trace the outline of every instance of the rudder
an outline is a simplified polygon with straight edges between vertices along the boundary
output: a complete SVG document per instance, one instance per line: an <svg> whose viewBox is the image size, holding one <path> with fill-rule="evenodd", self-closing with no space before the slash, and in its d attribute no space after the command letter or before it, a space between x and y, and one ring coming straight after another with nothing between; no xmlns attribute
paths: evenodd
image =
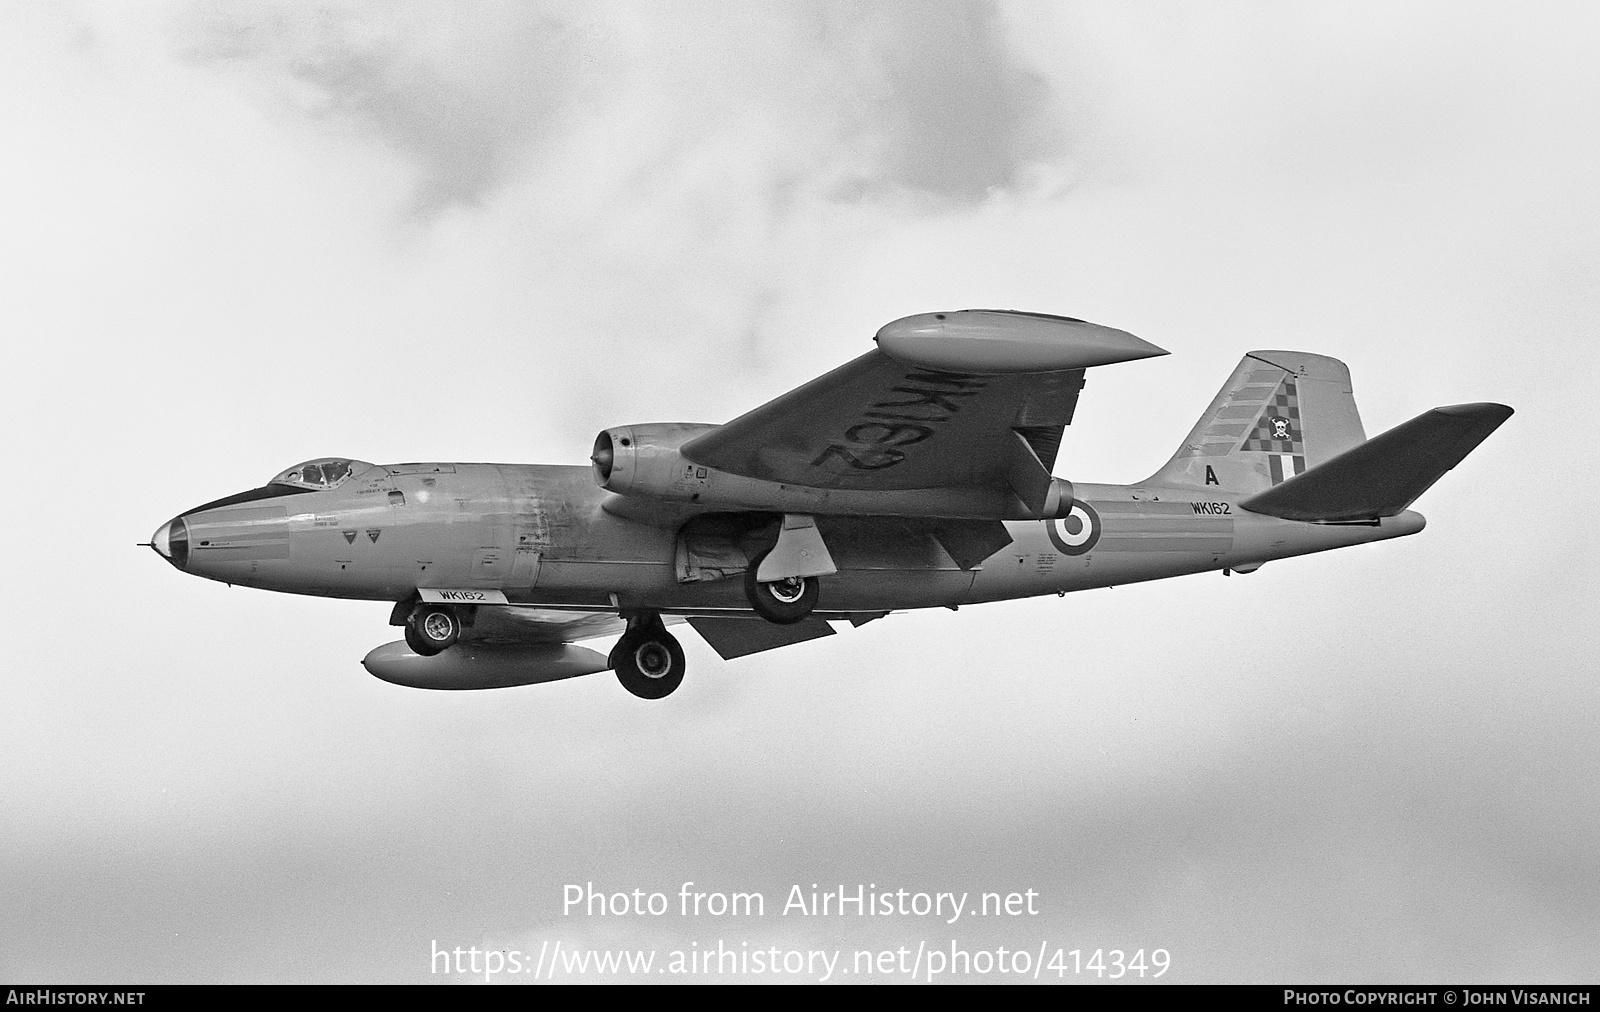
<svg viewBox="0 0 1600 1012"><path fill-rule="evenodd" d="M1290 351L1253 351L1246 354L1172 458L1146 483L1215 487L1241 493L1259 493L1365 442L1364 430L1353 397L1349 371L1343 362L1326 356Z"/></svg>

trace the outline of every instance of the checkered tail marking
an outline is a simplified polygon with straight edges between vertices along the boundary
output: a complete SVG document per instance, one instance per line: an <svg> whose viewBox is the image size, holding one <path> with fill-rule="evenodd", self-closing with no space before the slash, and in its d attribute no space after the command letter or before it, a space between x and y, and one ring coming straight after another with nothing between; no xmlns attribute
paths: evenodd
<svg viewBox="0 0 1600 1012"><path fill-rule="evenodd" d="M1305 471L1304 447L1296 383L1294 375L1286 375L1273 395L1268 401L1240 447L1240 452L1263 452L1269 454L1269 464L1273 485Z"/></svg>

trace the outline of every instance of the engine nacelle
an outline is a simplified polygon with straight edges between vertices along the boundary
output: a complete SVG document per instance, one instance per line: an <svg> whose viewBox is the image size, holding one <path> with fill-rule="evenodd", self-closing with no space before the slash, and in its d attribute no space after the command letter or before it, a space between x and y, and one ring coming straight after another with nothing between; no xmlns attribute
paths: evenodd
<svg viewBox="0 0 1600 1012"><path fill-rule="evenodd" d="M1074 497L1073 485L1064 479L1052 479L1040 514L1033 513L1007 489L990 487L972 488L954 487L900 490L829 489L776 482L733 474L695 463L682 455L679 447L717 426L691 423L656 423L609 428L597 435L591 459L594 477L600 487L633 500L691 504L723 510L745 510L814 515L860 515L1018 520L1055 518L1067 514ZM628 516L628 507L619 500L607 505L608 510Z"/></svg>
<svg viewBox="0 0 1600 1012"><path fill-rule="evenodd" d="M655 423L610 428L599 432L591 458L596 483L606 490L625 495L638 495L675 501L693 501L694 490L691 486L695 467L681 456L677 447L719 426L699 423ZM707 469L699 468L703 479Z"/></svg>

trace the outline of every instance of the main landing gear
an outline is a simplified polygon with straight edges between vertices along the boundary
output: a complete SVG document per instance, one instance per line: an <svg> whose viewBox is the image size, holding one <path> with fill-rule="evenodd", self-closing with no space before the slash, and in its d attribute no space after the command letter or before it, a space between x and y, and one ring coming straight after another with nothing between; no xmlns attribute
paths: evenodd
<svg viewBox="0 0 1600 1012"><path fill-rule="evenodd" d="M415 608L405 622L404 635L405 641L412 651L421 656L431 656L443 652L458 640L461 630L461 620L455 610L447 606L423 604Z"/></svg>
<svg viewBox="0 0 1600 1012"><path fill-rule="evenodd" d="M648 614L628 618L628 628L611 652L609 662L623 687L636 696L647 699L660 699L670 694L682 683L685 670L684 654L678 641L666 629L658 615Z"/></svg>
<svg viewBox="0 0 1600 1012"><path fill-rule="evenodd" d="M795 624L807 618L816 606L819 594L819 583L817 577L790 577L764 583L756 577L764 555L753 560L745 572L745 593L754 611L769 622L782 625Z"/></svg>

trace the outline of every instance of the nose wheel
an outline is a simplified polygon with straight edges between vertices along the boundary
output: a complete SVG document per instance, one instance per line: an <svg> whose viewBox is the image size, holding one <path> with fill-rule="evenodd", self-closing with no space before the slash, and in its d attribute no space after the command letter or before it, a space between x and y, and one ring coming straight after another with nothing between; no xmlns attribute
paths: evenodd
<svg viewBox="0 0 1600 1012"><path fill-rule="evenodd" d="M659 617L653 616L645 620L630 620L629 628L611 652L609 662L623 687L636 696L647 699L660 699L670 694L681 684L685 670L684 654L678 640L667 632Z"/></svg>
<svg viewBox="0 0 1600 1012"><path fill-rule="evenodd" d="M411 650L421 656L430 656L438 654L452 646L459 638L461 627L459 616L449 607L424 605L412 612L405 626L404 638Z"/></svg>

